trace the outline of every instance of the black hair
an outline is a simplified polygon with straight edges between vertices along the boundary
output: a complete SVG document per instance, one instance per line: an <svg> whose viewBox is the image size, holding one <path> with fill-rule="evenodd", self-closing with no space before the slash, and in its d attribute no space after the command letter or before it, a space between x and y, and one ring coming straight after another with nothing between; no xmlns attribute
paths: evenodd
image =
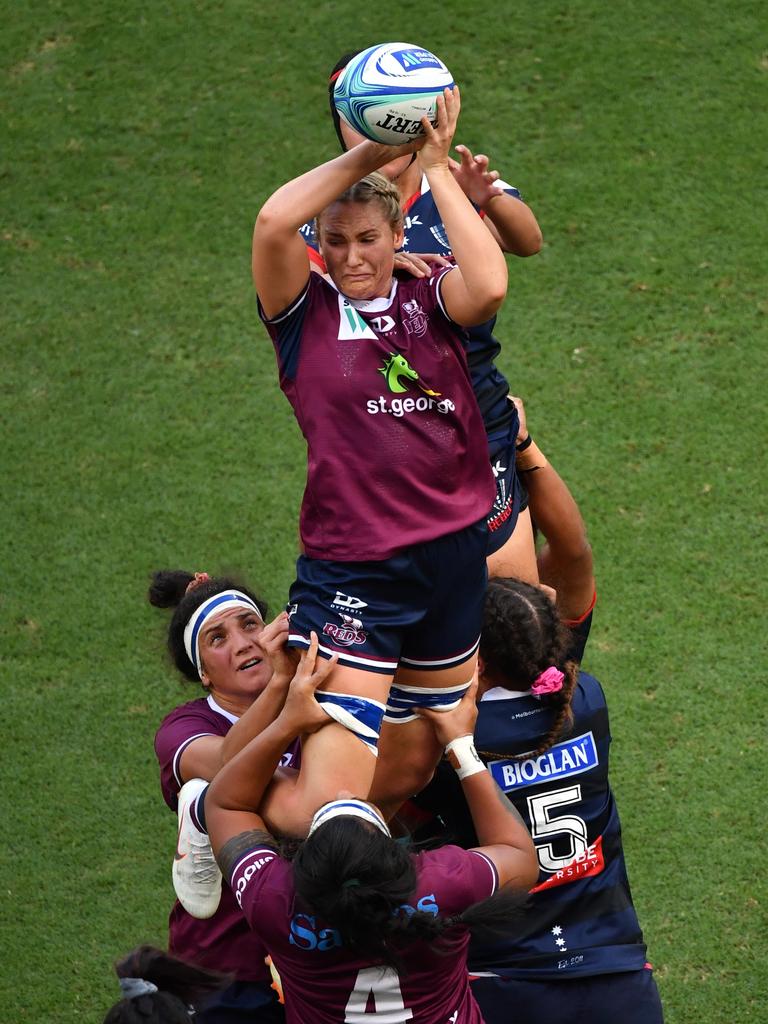
<svg viewBox="0 0 768 1024"><path fill-rule="evenodd" d="M345 947L357 955L393 966L401 971L408 967L401 954L413 942L422 941L432 944L439 950L449 953L464 937L467 930L489 939L509 930L519 915L526 895L505 890L450 917L416 908L412 903L417 881L415 862L407 845L386 836L378 829L354 817L340 816L321 825L300 847L293 862L293 877L297 900L297 909L309 911L337 930Z"/></svg>
<svg viewBox="0 0 768 1024"><path fill-rule="evenodd" d="M340 125L340 116L336 108L334 100L334 90L336 81L340 74L353 58L363 51L361 50L354 50L346 53L341 56L334 66L329 76L328 89L329 105L335 131L341 147L342 151L346 151L347 148L342 135Z"/></svg>
<svg viewBox="0 0 768 1024"><path fill-rule="evenodd" d="M185 570L159 570L153 574L148 593L148 600L153 606L163 608L176 607L168 629L167 643L173 662L180 673L190 681L201 682L196 667L187 654L184 643L184 630L191 616L198 607L211 597L225 590L237 589L252 599L258 608L262 617L266 622L267 604L241 582L231 577L214 577L199 583L188 592L189 584L195 579L195 575Z"/></svg>
<svg viewBox="0 0 768 1024"><path fill-rule="evenodd" d="M550 748L572 721L571 701L579 670L573 661L565 661L571 639L555 605L541 588L517 579L496 577L489 580L486 595L479 653L484 663L484 674L492 684L518 690L529 689L541 673L551 666L558 666L565 674L562 689L539 698L554 708L555 713L552 727L537 750L524 756L537 756Z"/></svg>
<svg viewBox="0 0 768 1024"><path fill-rule="evenodd" d="M190 1011L211 994L227 986L233 980L229 975L192 965L152 946L146 945L136 948L114 966L119 978L139 978L156 985L157 991L121 999L107 1013L102 1024L189 1024L194 1018Z"/></svg>

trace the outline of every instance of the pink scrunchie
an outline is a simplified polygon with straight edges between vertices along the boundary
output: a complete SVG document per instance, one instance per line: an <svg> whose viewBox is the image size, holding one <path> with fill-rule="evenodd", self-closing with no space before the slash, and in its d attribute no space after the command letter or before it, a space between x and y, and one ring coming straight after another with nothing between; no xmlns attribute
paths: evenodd
<svg viewBox="0 0 768 1024"><path fill-rule="evenodd" d="M540 696L546 694L556 692L562 689L563 682L565 678L564 673L555 667L551 665L537 677L531 687L531 693L536 696Z"/></svg>
<svg viewBox="0 0 768 1024"><path fill-rule="evenodd" d="M199 586L210 581L211 578L207 572L196 572L193 578L186 587L185 594L188 594Z"/></svg>

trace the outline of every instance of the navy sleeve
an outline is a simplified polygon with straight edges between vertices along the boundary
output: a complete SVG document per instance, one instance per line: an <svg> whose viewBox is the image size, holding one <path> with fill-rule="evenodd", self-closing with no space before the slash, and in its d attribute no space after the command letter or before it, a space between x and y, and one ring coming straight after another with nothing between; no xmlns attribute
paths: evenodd
<svg viewBox="0 0 768 1024"><path fill-rule="evenodd" d="M281 379L295 380L300 352L300 345L306 313L309 304L313 281L318 275L310 273L306 286L298 297L284 310L271 319L266 316L259 300L257 298L259 315L264 323L276 349L280 370Z"/></svg>

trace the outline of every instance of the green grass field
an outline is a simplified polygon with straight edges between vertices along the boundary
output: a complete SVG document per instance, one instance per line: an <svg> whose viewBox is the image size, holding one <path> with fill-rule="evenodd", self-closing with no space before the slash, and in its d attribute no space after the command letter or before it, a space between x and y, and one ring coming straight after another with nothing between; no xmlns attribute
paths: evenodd
<svg viewBox="0 0 768 1024"><path fill-rule="evenodd" d="M547 244L536 259L511 261L510 296L500 318L504 370L527 401L532 429L581 501L597 558L600 600L586 665L604 681L612 708L614 771L633 889L670 1023L740 1024L768 1020L764 851L765 504L768 137L768 54L762 5L744 0L723 7L704 1L563 4L547 0L504 11L472 0L382 5L375 16L347 0L300 4L31 1L2 7L0 43L0 233L2 480L0 615L3 703L2 971L0 1017L2 1023L99 1021L117 994L111 961L139 941L165 942L174 820L161 802L151 740L164 711L188 697L164 660L164 619L143 596L151 569L169 566L241 570L279 608L291 580L305 458L300 436L278 387L271 347L257 319L249 275L250 232L259 204L276 185L336 150L325 102L325 74L342 50L390 38L414 38L443 56L463 88L464 108L457 140L486 153L536 210Z"/></svg>

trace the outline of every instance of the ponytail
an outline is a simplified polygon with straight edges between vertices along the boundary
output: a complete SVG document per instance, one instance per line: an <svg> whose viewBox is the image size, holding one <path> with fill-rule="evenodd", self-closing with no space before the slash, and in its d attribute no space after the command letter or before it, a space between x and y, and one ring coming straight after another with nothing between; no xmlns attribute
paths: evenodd
<svg viewBox="0 0 768 1024"><path fill-rule="evenodd" d="M231 983L230 976L189 964L151 946L140 946L114 965L125 996L109 1010L103 1024L189 1024L193 1019L194 1007L206 997Z"/></svg>
<svg viewBox="0 0 768 1024"><path fill-rule="evenodd" d="M406 946L420 940L448 953L462 943L468 930L483 937L497 936L512 925L526 896L504 890L450 917L416 909L412 904L417 878L414 860L408 847L357 819L340 816L322 825L302 843L293 862L293 876L298 908L316 915L335 929L345 947L362 957L382 962L399 970L404 968L402 954Z"/></svg>
<svg viewBox="0 0 768 1024"><path fill-rule="evenodd" d="M540 701L554 711L552 727L536 750L525 754L526 758L540 755L550 749L571 725L573 719L571 703L578 676L578 667L575 662L564 660L568 652L569 634L554 604L542 589L519 580L494 577L488 581L480 646L480 655L484 664L484 673L494 684L517 690L529 690L541 674L552 666L560 667L564 674L562 688L539 696ZM487 755L496 753L483 751Z"/></svg>

